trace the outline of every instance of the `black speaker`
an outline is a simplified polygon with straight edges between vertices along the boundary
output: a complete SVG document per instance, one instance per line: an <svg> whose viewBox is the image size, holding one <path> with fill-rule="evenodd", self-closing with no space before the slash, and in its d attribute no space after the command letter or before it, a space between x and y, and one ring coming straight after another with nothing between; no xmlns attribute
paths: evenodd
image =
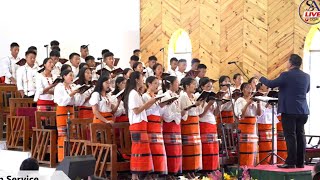
<svg viewBox="0 0 320 180"><path fill-rule="evenodd" d="M64 172L71 180L86 179L90 176L94 174L95 164L96 160L95 159L92 155L89 155L85 156L65 156L65 157L61 163L57 166L56 170L59 170Z"/></svg>

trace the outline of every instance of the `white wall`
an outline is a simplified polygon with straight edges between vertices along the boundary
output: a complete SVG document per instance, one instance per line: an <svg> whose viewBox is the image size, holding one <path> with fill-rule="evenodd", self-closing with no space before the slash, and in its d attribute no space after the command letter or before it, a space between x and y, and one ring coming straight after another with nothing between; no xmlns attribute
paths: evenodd
<svg viewBox="0 0 320 180"><path fill-rule="evenodd" d="M46 55L45 44L49 44L51 40L57 40L60 42L61 56L67 58L71 52L75 52L79 53L81 44L90 44L89 48L90 54L96 57L101 57L101 50L107 48L115 54L115 57L121 58L119 65L127 65L133 50L140 47L140 0L101 0L97 1L79 0L56 0L52 1L46 0L10 0L10 1L0 1L0 57L8 56L11 42L17 42L20 46L20 51L19 56L24 58L24 53L30 45L35 45L38 49L38 56L37 61L42 62Z"/></svg>

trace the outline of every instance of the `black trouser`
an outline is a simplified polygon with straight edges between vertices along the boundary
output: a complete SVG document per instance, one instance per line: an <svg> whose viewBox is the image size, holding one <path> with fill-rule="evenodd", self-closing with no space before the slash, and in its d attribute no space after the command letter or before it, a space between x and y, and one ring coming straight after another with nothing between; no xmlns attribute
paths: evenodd
<svg viewBox="0 0 320 180"><path fill-rule="evenodd" d="M286 114L282 114L282 123L284 135L286 141L288 156L285 163L289 165L303 165L304 163L305 156L306 142L305 136L304 125L307 121L308 117L308 115L300 115Z"/></svg>

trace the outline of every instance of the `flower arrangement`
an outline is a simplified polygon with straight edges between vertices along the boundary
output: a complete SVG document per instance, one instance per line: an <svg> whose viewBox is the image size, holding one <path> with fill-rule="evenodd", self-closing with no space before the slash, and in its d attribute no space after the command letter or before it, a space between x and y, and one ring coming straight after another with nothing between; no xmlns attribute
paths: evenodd
<svg viewBox="0 0 320 180"><path fill-rule="evenodd" d="M222 173L218 170L208 175L208 177L203 177L202 180L222 180ZM250 176L249 169L246 167L248 166L243 166L245 167L241 167L242 171L241 180L255 180ZM238 171L236 171L236 174L230 173L232 174L224 173L223 175L223 179L226 180L237 180Z"/></svg>

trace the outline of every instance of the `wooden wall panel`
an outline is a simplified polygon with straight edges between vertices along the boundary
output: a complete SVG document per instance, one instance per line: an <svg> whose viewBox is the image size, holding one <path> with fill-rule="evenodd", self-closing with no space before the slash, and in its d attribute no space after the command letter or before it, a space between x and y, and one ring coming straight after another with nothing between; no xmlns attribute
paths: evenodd
<svg viewBox="0 0 320 180"><path fill-rule="evenodd" d="M296 10L294 16L295 16L294 19L295 20L294 25L294 53L298 54L301 56L303 56L304 44L307 35L309 31L311 26L308 25L301 20L299 14L298 10L301 2L303 2L300 0L294 0L294 5Z"/></svg>

